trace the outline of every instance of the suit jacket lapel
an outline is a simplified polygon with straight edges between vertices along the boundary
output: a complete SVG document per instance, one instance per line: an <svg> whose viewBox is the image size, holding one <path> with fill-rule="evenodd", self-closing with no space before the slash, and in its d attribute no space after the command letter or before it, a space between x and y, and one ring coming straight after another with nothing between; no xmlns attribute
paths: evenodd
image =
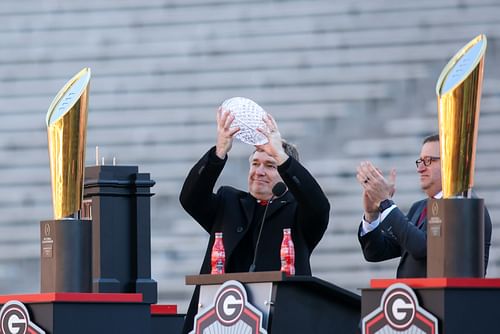
<svg viewBox="0 0 500 334"><path fill-rule="evenodd" d="M423 200L421 204L418 210L417 209L418 214L415 224L418 224L419 219L424 209L427 205L427 200ZM427 216L426 214L423 218L422 222L419 226L419 229L424 229L422 228L426 227L427 221Z"/></svg>
<svg viewBox="0 0 500 334"><path fill-rule="evenodd" d="M422 201L419 206L414 212L412 216L410 217L409 218L414 225L417 225L420 216L424 208L427 204L427 200L422 200ZM400 265L405 261L409 253L405 250L404 249L401 256ZM419 228L420 230L426 228L427 221L427 217L424 217L424 219L422 223Z"/></svg>

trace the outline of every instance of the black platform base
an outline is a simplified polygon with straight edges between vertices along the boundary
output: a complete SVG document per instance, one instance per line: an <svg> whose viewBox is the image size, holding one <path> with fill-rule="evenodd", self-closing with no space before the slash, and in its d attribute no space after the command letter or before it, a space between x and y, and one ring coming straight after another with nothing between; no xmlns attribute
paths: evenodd
<svg viewBox="0 0 500 334"><path fill-rule="evenodd" d="M425 279L402 279L372 280L371 289L362 289L362 318L377 308L380 304L381 297L387 287L395 283L403 283L411 287L416 294L420 305L439 319L439 334L470 333L497 333L498 321L500 314L498 303L500 299L500 279L452 278L429 278Z"/></svg>
<svg viewBox="0 0 500 334"><path fill-rule="evenodd" d="M28 295L8 295L0 296L0 304L12 303L13 300L23 303L27 310L30 322L46 333L57 334L87 334L91 333L150 334L156 333L173 334L180 334L184 319L184 315L176 313L176 307L165 307L165 305L152 305L143 302L142 294L107 294L85 293L44 293ZM3 319L8 323L12 312L5 312ZM35 331L29 331L26 333L35 333ZM164 308L168 312L161 312Z"/></svg>

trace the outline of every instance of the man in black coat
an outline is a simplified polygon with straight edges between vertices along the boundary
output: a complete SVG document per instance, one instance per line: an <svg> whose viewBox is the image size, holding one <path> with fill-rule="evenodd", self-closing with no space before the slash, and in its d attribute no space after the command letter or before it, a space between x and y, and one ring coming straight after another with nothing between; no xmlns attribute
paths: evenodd
<svg viewBox="0 0 500 334"><path fill-rule="evenodd" d="M363 188L364 215L358 230L358 238L362 248L365 259L371 262L378 262L397 257L401 257L397 270L397 278L411 278L426 277L427 273L427 216L426 212L427 199L416 202L411 207L407 216L402 212L391 199L395 189L395 171L392 170L387 180L371 162L362 162L357 170L357 178ZM420 186L429 198L442 198L442 190L439 139L439 135L433 135L424 139L419 159L416 161L417 171L420 177ZM484 227L485 235L484 253L485 273L487 268L491 239L492 226L489 213L485 207Z"/></svg>
<svg viewBox="0 0 500 334"><path fill-rule="evenodd" d="M248 272L252 266L252 271L266 271L281 270L280 249L284 228L291 228L291 233L295 248L295 267L297 275L311 275L310 258L312 252L324 234L328 223L330 206L327 198L318 184L308 171L298 161L298 155L295 148L282 140L275 121L270 114L263 118L268 130L258 129L269 141L263 145L257 145L250 159L250 168L248 176L248 192L225 186L219 188L217 192L213 194L213 188L227 161L227 154L232 146L233 137L240 128L230 128L235 116L220 108L217 113L217 137L216 146L210 149L191 170L186 179L180 195L180 201L185 210L210 234L209 241L201 268L200 274L210 274L211 251L215 237L215 232L222 232L226 257L225 272ZM192 329L194 316L197 311L199 288L196 287L187 315L183 332L187 333ZM277 198L273 197L272 188L279 182L285 182L287 191ZM262 217L268 204L266 216Z"/></svg>

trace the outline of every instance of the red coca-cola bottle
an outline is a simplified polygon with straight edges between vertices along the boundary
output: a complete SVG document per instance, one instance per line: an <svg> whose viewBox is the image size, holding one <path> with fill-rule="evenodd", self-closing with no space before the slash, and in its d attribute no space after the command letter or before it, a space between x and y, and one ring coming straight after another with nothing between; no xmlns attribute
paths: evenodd
<svg viewBox="0 0 500 334"><path fill-rule="evenodd" d="M281 246L280 254L281 260L281 271L286 273L288 275L295 275L295 253L293 241L291 235L291 229L286 227L283 231L283 238Z"/></svg>
<svg viewBox="0 0 500 334"><path fill-rule="evenodd" d="M225 251L223 243L223 232L215 232L215 240L212 248L211 257L211 274L225 274Z"/></svg>

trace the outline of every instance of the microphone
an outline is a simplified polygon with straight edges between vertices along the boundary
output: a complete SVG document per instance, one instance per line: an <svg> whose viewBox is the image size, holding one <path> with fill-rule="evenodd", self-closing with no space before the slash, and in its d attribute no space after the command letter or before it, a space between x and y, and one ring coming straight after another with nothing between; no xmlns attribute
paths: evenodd
<svg viewBox="0 0 500 334"><path fill-rule="evenodd" d="M270 203L275 199L280 197L284 195L287 190L285 183L280 181L273 186L272 191L273 194L270 200L267 202L263 215L259 231L255 247L253 259L252 263L249 269L249 272L254 272L256 267L256 260L258 248L263 228L266 216L267 211Z"/></svg>

